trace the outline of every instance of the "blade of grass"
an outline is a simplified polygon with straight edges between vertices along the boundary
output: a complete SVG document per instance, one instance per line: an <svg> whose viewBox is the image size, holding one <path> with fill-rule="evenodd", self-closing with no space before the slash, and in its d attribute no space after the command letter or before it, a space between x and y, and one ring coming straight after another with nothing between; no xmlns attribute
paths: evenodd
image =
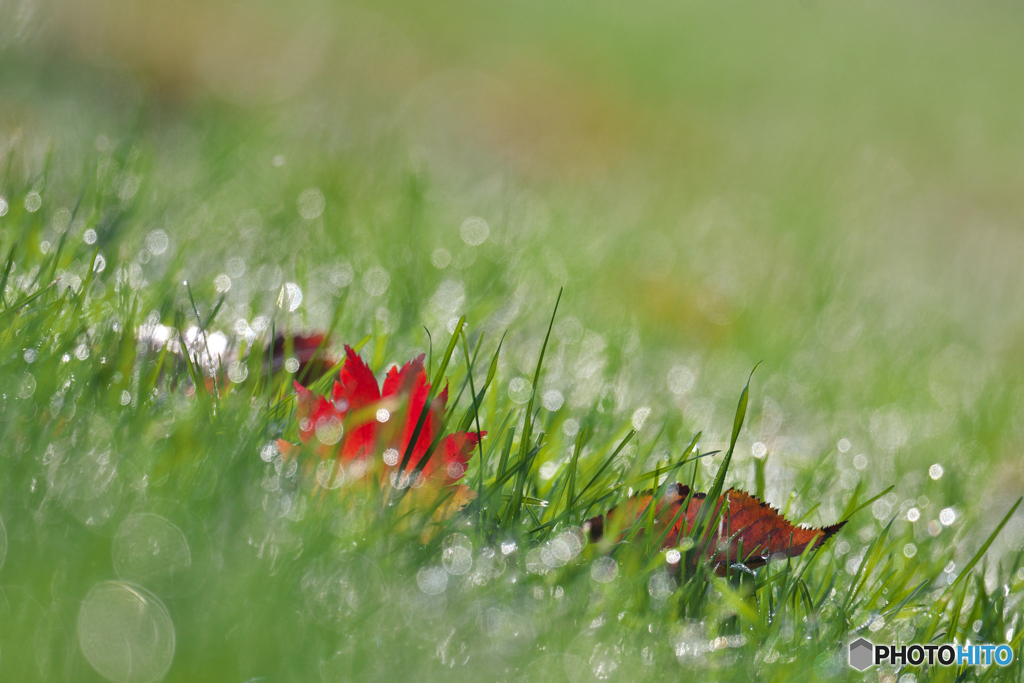
<svg viewBox="0 0 1024 683"><path fill-rule="evenodd" d="M529 457L534 416L533 409L543 365L544 356L547 348L560 301L564 288L560 288L551 317L546 335L540 351L533 379L532 392L526 410L523 429L520 439L519 460L525 465L520 468L514 491L514 497L508 508L508 520L507 527L511 528L520 517L520 501L532 461Z"/></svg>
<svg viewBox="0 0 1024 683"><path fill-rule="evenodd" d="M1024 497L1020 497L1015 503L969 562L963 568L955 580L943 591L943 596L947 594L951 591L970 574L971 571L983 557L985 553L1008 522L1024 500Z"/></svg>
<svg viewBox="0 0 1024 683"><path fill-rule="evenodd" d="M478 465L478 480L477 493L480 500L483 496L483 476L485 464L485 456L482 441L482 435L478 407L478 399L473 382L472 367L470 363L467 369L467 378L469 383L472 402L472 410L475 418L477 430L477 445L480 455ZM464 352L468 363L471 358L465 333L460 327L458 331L462 339ZM478 524L481 531L483 527L483 518L482 507L478 505ZM481 334L476 349L478 353L483 340L483 334Z"/></svg>
<svg viewBox="0 0 1024 683"><path fill-rule="evenodd" d="M505 335L504 333L492 358L488 370L487 376L479 394L476 394L475 405L478 405L483 399L493 380L496 375L498 363L499 355L501 351ZM462 432L466 431L470 428L476 409L471 407L464 416L457 430ZM474 354L474 367L475 361L483 336L482 334L478 341L477 350Z"/></svg>
<svg viewBox="0 0 1024 683"><path fill-rule="evenodd" d="M883 530L872 542L865 554L854 576L853 588L848 592L844 601L842 611L848 613L851 606L859 593L864 587L881 556L884 545L896 517L893 517Z"/></svg>
<svg viewBox="0 0 1024 683"><path fill-rule="evenodd" d="M595 486L598 480L636 433L636 430L630 430L612 453L604 462L590 481L581 491L576 500L581 501L586 493ZM580 507L586 511L593 503Z"/></svg>
<svg viewBox="0 0 1024 683"><path fill-rule="evenodd" d="M7 257L3 274L0 278L0 305L6 306L6 287L14 265L14 258L17 246L17 242L13 242L8 251L8 257Z"/></svg>
<svg viewBox="0 0 1024 683"><path fill-rule="evenodd" d="M724 486L724 482L745 417L749 398L749 386L753 374L761 363L758 363L752 370L738 402L729 447L712 486L706 496L706 501L711 501L710 505L702 505L693 526L695 538L704 539L704 547L697 557L702 557L712 535L711 531L716 521L711 517L719 515L723 506L716 503L721 497Z"/></svg>
<svg viewBox="0 0 1024 683"><path fill-rule="evenodd" d="M214 376L214 392L215 400L220 394L218 373L209 347L208 336L197 306L189 283L186 279L183 283L186 288L192 309L199 326L199 331L202 336L207 358Z"/></svg>
<svg viewBox="0 0 1024 683"><path fill-rule="evenodd" d="M848 520L855 514L873 503L885 495L895 487L891 485L862 504L854 508L856 504L857 495L860 490L860 483L856 488L853 496L852 496L846 512L841 516L841 520Z"/></svg>
<svg viewBox="0 0 1024 683"><path fill-rule="evenodd" d="M434 399L438 392L438 388L457 345L459 334L465 321L464 314L458 321L441 364L434 378L426 399L420 413L399 467L400 475L406 472L416 444L432 408ZM427 456L425 455L421 460L425 461ZM467 365L471 360L467 357Z"/></svg>
<svg viewBox="0 0 1024 683"><path fill-rule="evenodd" d="M500 479L505 473L507 469L509 459L513 445L516 428L514 424L509 431L505 446L502 452L496 476ZM514 411L510 410L506 418L507 421L511 416Z"/></svg>

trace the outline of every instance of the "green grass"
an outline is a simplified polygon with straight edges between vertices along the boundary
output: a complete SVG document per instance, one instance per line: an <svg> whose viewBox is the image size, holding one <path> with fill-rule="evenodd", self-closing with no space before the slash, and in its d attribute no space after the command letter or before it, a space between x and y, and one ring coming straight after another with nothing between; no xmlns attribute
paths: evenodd
<svg viewBox="0 0 1024 683"><path fill-rule="evenodd" d="M1017 660L1010 669L904 671L920 680L1016 680L1022 677L1022 473L1020 206L1019 41L1015 7L845 7L713 5L444 4L426 9L395 2L367 8L262 7L279 43L214 4L185 12L185 26L148 33L139 26L167 23L158 6L123 15L96 5L86 15L0 27L0 384L0 554L0 680L101 680L82 649L118 640L109 614L80 622L83 606L114 606L96 585L131 578L165 605L177 642L167 680L624 680L875 679L845 667L845 643L861 634L876 642L1011 642ZM377 375L423 351L451 393L449 430L487 430L465 479L481 495L430 542L376 497L345 488L324 497L266 445L295 433L289 372L270 373L261 351L273 335L328 329L359 350ZM621 545L581 543L580 525L637 491L679 480L708 492L739 485L809 525L850 521L822 550L750 572L671 574L651 533ZM203 364L139 343L138 330L156 325L221 332L245 362L245 380L206 386ZM196 26L239 27L239 54L294 55L295 85L253 60L210 72ZM484 242L461 230L472 215L489 225Z"/></svg>

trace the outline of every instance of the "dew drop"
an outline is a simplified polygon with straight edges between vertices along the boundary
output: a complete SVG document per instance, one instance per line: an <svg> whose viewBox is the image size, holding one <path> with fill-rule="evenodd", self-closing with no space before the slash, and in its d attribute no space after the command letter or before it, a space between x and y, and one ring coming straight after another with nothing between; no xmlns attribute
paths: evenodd
<svg viewBox="0 0 1024 683"><path fill-rule="evenodd" d="M489 227L487 223L483 218L477 217L470 217L465 220L460 229L460 233L463 240L467 245L474 246L478 246L487 240L489 236Z"/></svg>
<svg viewBox="0 0 1024 683"><path fill-rule="evenodd" d="M312 188L304 191L300 194L297 204L300 215L307 220L311 220L320 216L324 211L326 204L324 196L320 190L316 188Z"/></svg>
<svg viewBox="0 0 1024 683"><path fill-rule="evenodd" d="M175 650L175 629L168 610L158 598L139 586L118 582L103 582L93 587L83 600L78 619L78 639L83 656L99 674L117 683L147 683L162 679L170 668Z"/></svg>

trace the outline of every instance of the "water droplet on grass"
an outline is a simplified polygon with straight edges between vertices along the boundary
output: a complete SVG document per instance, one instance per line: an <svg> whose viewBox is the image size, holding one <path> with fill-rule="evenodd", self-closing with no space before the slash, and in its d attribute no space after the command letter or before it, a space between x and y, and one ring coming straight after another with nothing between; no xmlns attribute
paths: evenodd
<svg viewBox="0 0 1024 683"><path fill-rule="evenodd" d="M532 387L529 381L521 377L516 377L509 382L508 391L509 396L513 402L521 404L527 403L533 395Z"/></svg>
<svg viewBox="0 0 1024 683"><path fill-rule="evenodd" d="M372 296L379 296L385 293L390 285L390 275L385 269L378 267L373 267L366 271L363 277L363 286L366 292Z"/></svg>
<svg viewBox="0 0 1024 683"><path fill-rule="evenodd" d="M569 316L555 324L554 332L557 337L565 343L574 343L582 337L584 330L582 323L575 317Z"/></svg>
<svg viewBox="0 0 1024 683"><path fill-rule="evenodd" d="M117 180L118 187L117 192L118 198L125 202L129 201L137 192L140 185L140 181L139 177L131 173L123 173Z"/></svg>
<svg viewBox="0 0 1024 683"><path fill-rule="evenodd" d="M141 587L119 582L104 582L93 587L84 599L79 613L78 626L79 645L84 656L97 672L116 683L151 683L163 678L171 666L175 648L175 634L173 622L166 608L158 598Z"/></svg>
<svg viewBox="0 0 1024 683"><path fill-rule="evenodd" d="M236 278L240 278L246 273L247 265L244 259L240 257L230 257L226 263L226 273L229 277Z"/></svg>
<svg viewBox="0 0 1024 683"><path fill-rule="evenodd" d="M35 377L30 373L27 372L23 375L18 396L22 399L28 399L34 394L37 384Z"/></svg>
<svg viewBox="0 0 1024 683"><path fill-rule="evenodd" d="M668 573L661 571L651 575L648 585L648 591L652 598L659 600L667 598L675 589L675 581Z"/></svg>
<svg viewBox="0 0 1024 683"><path fill-rule="evenodd" d="M260 455L262 460L266 462L272 462L279 454L279 450L277 444L272 441L267 443L261 448Z"/></svg>
<svg viewBox="0 0 1024 683"><path fill-rule="evenodd" d="M554 462L545 462L539 469L539 474L542 480L549 480L556 475L558 468L558 464Z"/></svg>
<svg viewBox="0 0 1024 683"><path fill-rule="evenodd" d="M318 440L325 445L332 445L338 443L341 439L344 433L344 425L342 421L334 416L327 418L322 418L317 421L315 430Z"/></svg>
<svg viewBox="0 0 1024 683"><path fill-rule="evenodd" d="M892 506L884 499L879 499L872 504L872 513L875 518L880 521L888 518L892 510Z"/></svg>
<svg viewBox="0 0 1024 683"><path fill-rule="evenodd" d="M303 292L297 283L289 282L283 285L279 294L277 302L278 307L285 308L290 312L297 310L302 303L303 299Z"/></svg>
<svg viewBox="0 0 1024 683"><path fill-rule="evenodd" d="M486 241L489 236L489 227L487 223L483 218L477 217L470 217L465 220L460 228L460 233L463 240L467 245L473 246L477 246Z"/></svg>
<svg viewBox="0 0 1024 683"><path fill-rule="evenodd" d="M543 407L552 412L559 410L564 403L564 396L560 391L554 390L550 390L544 393L542 401Z"/></svg>
<svg viewBox="0 0 1024 683"><path fill-rule="evenodd" d="M27 194L24 200L24 206L27 211L31 213L38 211L42 203L40 192L32 191Z"/></svg>
<svg viewBox="0 0 1024 683"><path fill-rule="evenodd" d="M346 262L341 262L335 266L330 275L330 280L332 285L337 288L347 287L352 281L354 277L354 272L350 263Z"/></svg>
<svg viewBox="0 0 1024 683"><path fill-rule="evenodd" d="M451 262L451 255L449 251L443 248L437 248L432 252L431 261L434 266L439 269L445 269Z"/></svg>
<svg viewBox="0 0 1024 683"><path fill-rule="evenodd" d="M159 255L165 252L169 245L169 238L166 232L158 229L153 231L148 234L145 241L147 249L154 255Z"/></svg>
<svg viewBox="0 0 1024 683"><path fill-rule="evenodd" d="M472 542L463 534L456 533L451 535L445 540L442 550L442 564L448 573L454 575L462 575L468 573L472 566Z"/></svg>
<svg viewBox="0 0 1024 683"><path fill-rule="evenodd" d="M422 592L428 595L438 595L444 592L447 588L448 574L440 567L424 567L419 570L416 578L417 584Z"/></svg>
<svg viewBox="0 0 1024 683"><path fill-rule="evenodd" d="M652 412L650 407L641 407L634 411L632 418L632 424L634 429L638 431L642 429L644 424Z"/></svg>
<svg viewBox="0 0 1024 683"><path fill-rule="evenodd" d="M231 382L237 384L242 382L248 377L248 367L244 362L239 360L232 363L229 368L228 375Z"/></svg>
<svg viewBox="0 0 1024 683"><path fill-rule="evenodd" d="M597 558L592 564L590 572L592 578L599 583L609 583L617 577L618 573L618 564L613 558L607 557Z"/></svg>
<svg viewBox="0 0 1024 683"><path fill-rule="evenodd" d="M345 481L345 474L343 468L337 461L331 459L320 462L317 467L316 474L317 481L323 488L330 489L335 489L340 487Z"/></svg>
<svg viewBox="0 0 1024 683"><path fill-rule="evenodd" d="M325 208L326 204L324 196L320 190L316 188L312 188L304 191L300 194L297 203L299 213L304 219L311 220L317 218L322 214Z"/></svg>

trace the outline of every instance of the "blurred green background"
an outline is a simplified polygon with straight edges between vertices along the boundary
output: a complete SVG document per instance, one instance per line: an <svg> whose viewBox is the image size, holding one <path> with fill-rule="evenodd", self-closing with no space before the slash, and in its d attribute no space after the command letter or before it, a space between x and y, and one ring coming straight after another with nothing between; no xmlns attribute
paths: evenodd
<svg viewBox="0 0 1024 683"><path fill-rule="evenodd" d="M771 414L760 434L770 449L807 457L844 436L890 479L896 457L940 462L957 473L963 495L1010 495L1024 485L1019 454L1024 397L1020 392L1024 243L1020 225L1024 160L1020 9L1012 5L784 3L768 8L745 3L388 3L374 4L5 3L2 111L5 146L23 151L14 161L30 179L50 160L46 207L71 204L99 145L138 135L127 160L105 164L98 172L134 178L135 214L117 243L129 254L156 227L171 235L172 248L194 243L181 272L209 291L231 257L245 260L228 300L244 318L266 263L282 268L268 277L271 299L282 281L304 279L306 327L326 325L329 305L318 295L349 279L383 267L392 283L383 295L356 297L368 322L380 312L390 330L407 330L454 316L464 295L471 322L512 329L510 362L520 342L533 345L558 286L565 284L570 344L589 332L634 367L617 390L660 411L690 410L693 427L724 431L741 378L762 359L760 402ZM459 227L474 215L487 221L489 238L477 248L462 241ZM327 198L321 214L309 221L297 211L298 196L311 187ZM679 364L693 372L694 387L680 396L667 391L666 372ZM586 406L600 390L591 387L574 402Z"/></svg>
<svg viewBox="0 0 1024 683"><path fill-rule="evenodd" d="M558 391L570 416L608 411L606 436L628 420L677 421L711 450L727 442L737 395L755 362L751 412L731 476L752 489L755 457L768 454L766 497L781 507L808 471L824 458L838 482L793 500L795 512L822 505L809 522L834 522L858 480L874 491L897 485L871 512L878 522L920 507L919 536L944 508L955 508L958 523L940 532L965 553L977 544L1024 488L1024 277L1024 8L1013 3L631 2L244 3L8 0L0 5L0 192L40 194L40 240L54 243L90 169L111 213L95 219L96 241L109 262L123 263L161 314L188 300L179 282L188 278L204 311L226 292L221 329L239 334L276 309L278 329L317 330L330 321L334 294L350 290L341 343L377 330L393 336L375 371L428 347L423 325L439 340L461 313L493 339L509 331L501 362L501 392L517 377L530 375L558 287L566 288L541 392ZM1024 547L1024 517L1019 512L996 543L999 554ZM303 303L287 315L274 307L283 283L297 284ZM0 246L14 240L13 211L0 221ZM71 225L77 240L88 226Z"/></svg>

